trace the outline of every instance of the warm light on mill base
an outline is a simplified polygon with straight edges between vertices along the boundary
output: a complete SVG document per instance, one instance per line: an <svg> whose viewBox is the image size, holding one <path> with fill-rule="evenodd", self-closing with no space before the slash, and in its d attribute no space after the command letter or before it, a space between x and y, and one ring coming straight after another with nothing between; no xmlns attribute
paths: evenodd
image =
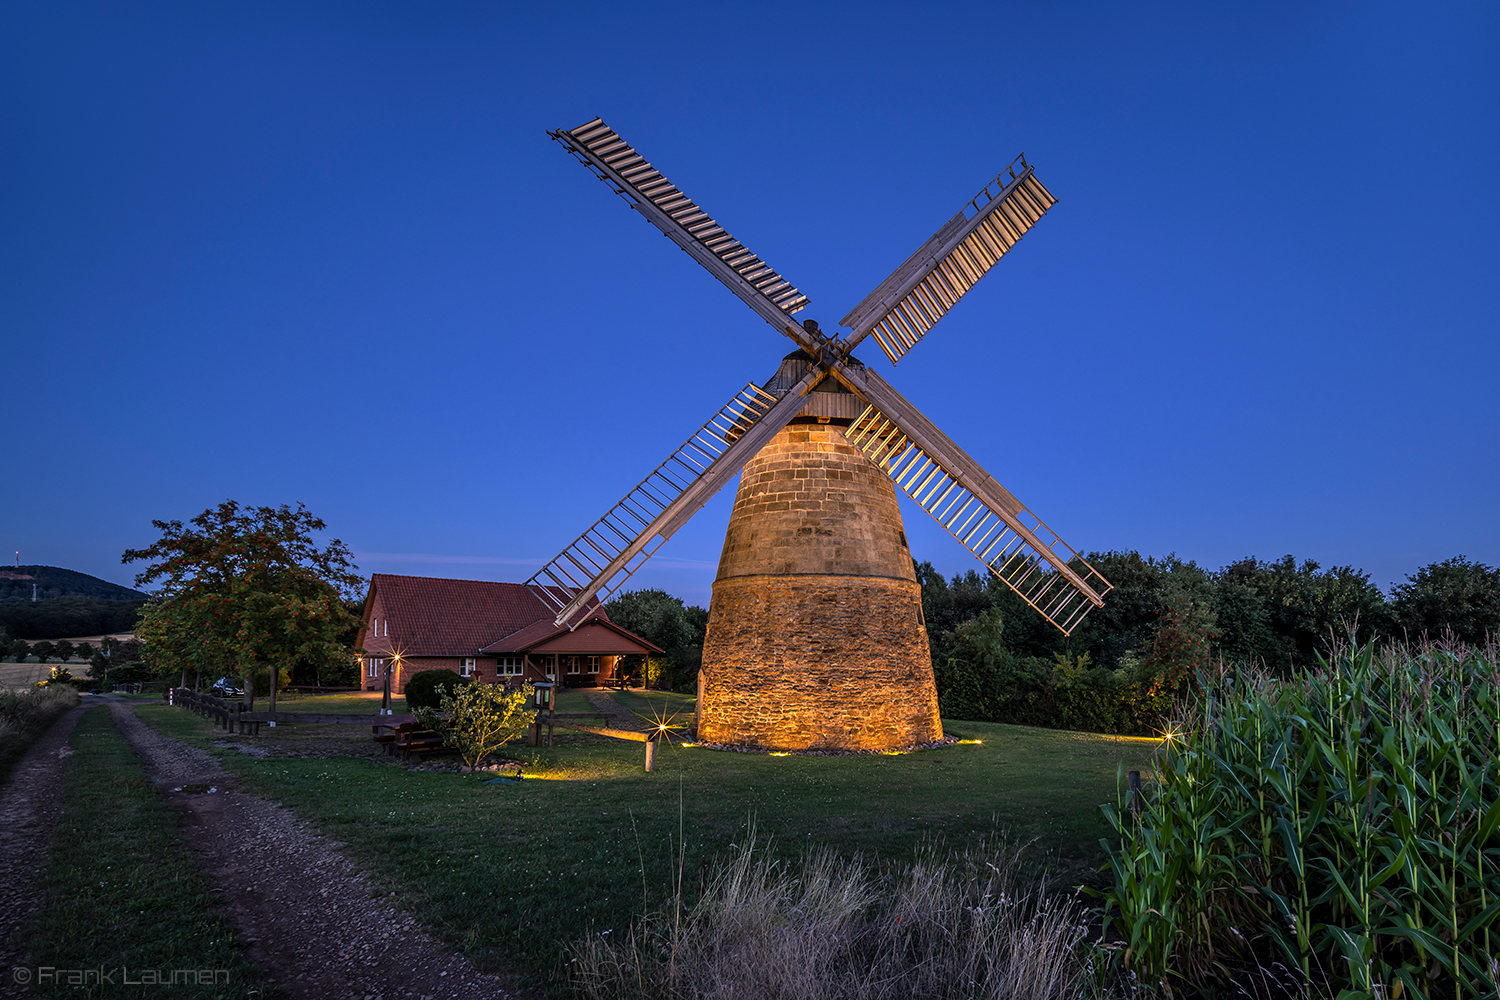
<svg viewBox="0 0 1500 1000"><path fill-rule="evenodd" d="M796 423L786 426L743 470L714 588L704 652L698 741L782 750L879 750L932 742L943 737L918 586L891 479L845 441L838 424Z"/></svg>

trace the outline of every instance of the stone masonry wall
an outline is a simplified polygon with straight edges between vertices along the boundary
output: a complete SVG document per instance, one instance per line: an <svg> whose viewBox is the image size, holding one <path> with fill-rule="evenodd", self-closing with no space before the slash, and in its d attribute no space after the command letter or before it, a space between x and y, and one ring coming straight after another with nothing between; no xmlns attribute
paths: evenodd
<svg viewBox="0 0 1500 1000"><path fill-rule="evenodd" d="M704 742L746 745L778 750L833 749L886 749L934 741L943 737L926 632L919 621L920 593L917 583L878 578L797 575L770 577L740 577L714 584L714 614L704 652L703 708L697 738Z"/></svg>
<svg viewBox="0 0 1500 1000"><path fill-rule="evenodd" d="M698 737L701 741L778 749L885 749L934 741L942 736L927 636L920 615L920 597L891 480L848 444L837 426L793 424L783 430L744 468L714 588L705 648Z"/></svg>

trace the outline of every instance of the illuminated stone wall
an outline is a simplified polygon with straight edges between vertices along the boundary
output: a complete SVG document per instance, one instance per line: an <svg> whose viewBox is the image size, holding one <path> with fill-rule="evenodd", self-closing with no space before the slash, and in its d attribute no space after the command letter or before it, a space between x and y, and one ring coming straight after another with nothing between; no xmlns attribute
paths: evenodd
<svg viewBox="0 0 1500 1000"><path fill-rule="evenodd" d="M698 739L702 741L780 749L883 749L934 741L942 736L926 632L921 620L920 597L893 487L889 479L849 445L836 425L793 424L783 430L744 468L714 587L705 649Z"/></svg>

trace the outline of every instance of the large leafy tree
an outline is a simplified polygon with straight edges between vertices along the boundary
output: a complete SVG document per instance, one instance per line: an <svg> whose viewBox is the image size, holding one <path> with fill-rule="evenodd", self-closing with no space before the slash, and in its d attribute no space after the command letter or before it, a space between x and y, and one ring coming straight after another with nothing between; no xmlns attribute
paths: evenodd
<svg viewBox="0 0 1500 1000"><path fill-rule="evenodd" d="M349 644L355 615L349 603L363 587L348 547L337 538L320 547L313 537L327 526L303 506L244 506L228 500L188 521L152 521L162 537L148 548L127 550L121 561L149 563L135 579L136 585L159 587L143 613L136 634L160 672L218 669L243 675L247 701L253 699L253 679L263 670L270 672L270 710L275 708L276 679L281 669L299 661L334 665L350 661L357 653Z"/></svg>
<svg viewBox="0 0 1500 1000"><path fill-rule="evenodd" d="M603 606L611 621L661 647L671 666L674 685L680 688L689 688L695 682L701 662L707 622L707 612L698 606L686 606L682 600L659 589L623 591Z"/></svg>
<svg viewBox="0 0 1500 1000"><path fill-rule="evenodd" d="M1478 645L1500 635L1500 570L1459 556L1427 565L1407 577L1407 582L1392 588L1393 610L1400 627L1414 640L1424 635L1432 639L1440 639L1447 631L1464 644Z"/></svg>

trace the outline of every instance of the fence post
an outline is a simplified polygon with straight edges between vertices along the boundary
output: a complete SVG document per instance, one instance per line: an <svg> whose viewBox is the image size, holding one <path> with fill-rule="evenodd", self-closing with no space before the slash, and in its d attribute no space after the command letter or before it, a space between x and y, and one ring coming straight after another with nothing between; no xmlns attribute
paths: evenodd
<svg viewBox="0 0 1500 1000"><path fill-rule="evenodd" d="M654 738L648 737L645 744L645 772L654 772L655 768L655 763L657 742Z"/></svg>

